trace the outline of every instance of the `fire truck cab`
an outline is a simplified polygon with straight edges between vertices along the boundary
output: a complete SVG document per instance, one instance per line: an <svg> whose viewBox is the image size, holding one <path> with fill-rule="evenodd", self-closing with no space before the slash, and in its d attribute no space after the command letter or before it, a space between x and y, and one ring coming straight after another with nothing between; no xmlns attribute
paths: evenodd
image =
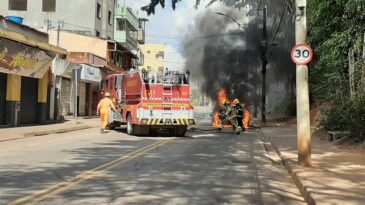
<svg viewBox="0 0 365 205"><path fill-rule="evenodd" d="M123 124L127 124L127 133L131 135L148 135L151 129L167 129L171 135L178 136L184 136L187 129L188 125L194 125L195 121L193 115L193 107L190 103L190 89L189 80L187 74L177 72L153 73L132 70L110 75L103 82L103 91L111 93L111 98L117 108L116 112L110 111L109 128L113 128Z"/></svg>

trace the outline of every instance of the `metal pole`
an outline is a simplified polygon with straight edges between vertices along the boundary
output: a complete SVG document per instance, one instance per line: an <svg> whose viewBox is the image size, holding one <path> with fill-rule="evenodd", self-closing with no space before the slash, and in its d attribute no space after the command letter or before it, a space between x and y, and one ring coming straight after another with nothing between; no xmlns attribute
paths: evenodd
<svg viewBox="0 0 365 205"><path fill-rule="evenodd" d="M309 95L308 82L308 65L296 65L296 81L297 103L297 138L298 160L298 164L305 167L311 167L311 145L310 122ZM300 13L296 20L295 30L296 40L296 44L306 43L307 32L306 19L306 7L307 3L306 0L296 0L297 8L297 14Z"/></svg>
<svg viewBox="0 0 365 205"><path fill-rule="evenodd" d="M74 118L76 119L78 115L77 114L77 107L78 109L77 104L78 88L78 74L79 68L73 70L74 76L74 87L75 85L74 90Z"/></svg>
<svg viewBox="0 0 365 205"><path fill-rule="evenodd" d="M58 21L57 32L57 45L59 48L60 44L60 33L61 21Z"/></svg>
<svg viewBox="0 0 365 205"><path fill-rule="evenodd" d="M262 51L261 55L262 67L262 91L261 110L261 115L262 123L266 123L266 75L267 57L267 53L266 55L267 47L267 39L266 22L267 10L266 5L263 10L263 20L262 39Z"/></svg>

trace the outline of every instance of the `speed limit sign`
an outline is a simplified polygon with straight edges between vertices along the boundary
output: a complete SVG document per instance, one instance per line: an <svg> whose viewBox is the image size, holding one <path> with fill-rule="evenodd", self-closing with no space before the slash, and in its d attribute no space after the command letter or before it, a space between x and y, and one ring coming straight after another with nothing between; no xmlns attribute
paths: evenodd
<svg viewBox="0 0 365 205"><path fill-rule="evenodd" d="M291 53L291 57L293 62L298 65L305 65L311 62L311 61L313 57L313 51L309 45L305 44L298 44L292 49Z"/></svg>

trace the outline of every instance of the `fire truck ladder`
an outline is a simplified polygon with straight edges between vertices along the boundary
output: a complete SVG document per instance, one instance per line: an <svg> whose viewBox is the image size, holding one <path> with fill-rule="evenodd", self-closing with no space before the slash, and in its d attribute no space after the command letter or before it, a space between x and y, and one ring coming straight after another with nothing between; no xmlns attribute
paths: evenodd
<svg viewBox="0 0 365 205"><path fill-rule="evenodd" d="M172 84L169 82L163 82L162 87L163 87L162 98L163 98L162 103L162 117L165 118L171 118L172 116L172 109L173 101L172 103L173 91L173 84Z"/></svg>

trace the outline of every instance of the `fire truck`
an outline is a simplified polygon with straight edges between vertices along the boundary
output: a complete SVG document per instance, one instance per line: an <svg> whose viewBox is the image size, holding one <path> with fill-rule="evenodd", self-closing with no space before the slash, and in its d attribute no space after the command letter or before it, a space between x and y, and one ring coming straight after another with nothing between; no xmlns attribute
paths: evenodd
<svg viewBox="0 0 365 205"><path fill-rule="evenodd" d="M190 103L190 87L188 77L186 73L172 72L158 73L156 74L133 70L110 75L102 82L104 93L109 91L112 100L117 108L116 112L110 111L109 128L112 129L117 126L123 125L127 124L127 133L130 135L148 135L152 129L163 129L169 132L170 135L177 136L184 136L189 125L194 125L195 121L193 115L193 107Z"/></svg>

